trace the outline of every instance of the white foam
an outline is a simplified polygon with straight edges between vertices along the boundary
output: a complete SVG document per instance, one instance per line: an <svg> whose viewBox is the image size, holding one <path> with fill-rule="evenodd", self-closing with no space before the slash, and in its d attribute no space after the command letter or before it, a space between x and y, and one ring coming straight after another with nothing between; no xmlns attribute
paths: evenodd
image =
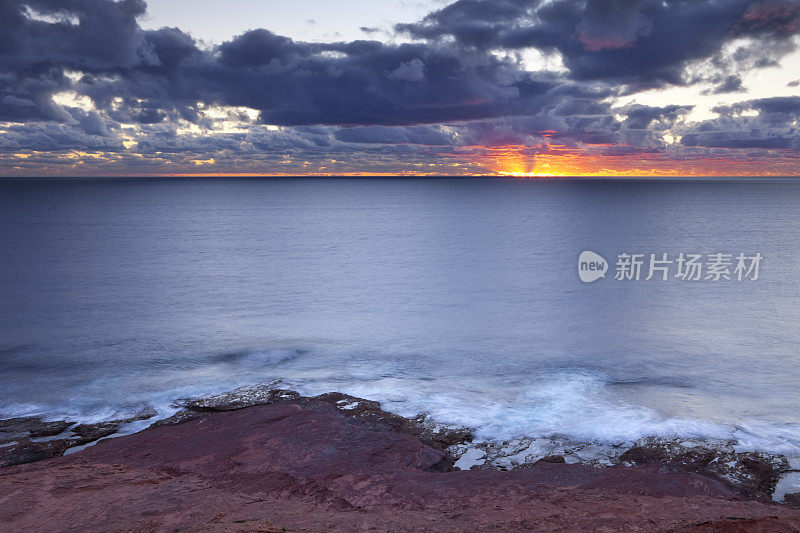
<svg viewBox="0 0 800 533"><path fill-rule="evenodd" d="M800 426L777 427L766 423L730 425L696 418L670 416L643 406L628 404L614 398L602 376L581 372L559 372L545 375L521 387L489 387L486 382L476 378L445 383L441 380L428 381L383 378L347 383L306 382L298 385L303 394L315 394L334 390L381 402L385 409L410 417L426 412L435 422L472 428L479 440L502 441L525 437L563 436L576 441L601 443L615 445L630 444L645 436L720 441L736 440L742 450L759 450L788 454L800 452Z"/></svg>
<svg viewBox="0 0 800 533"><path fill-rule="evenodd" d="M411 377L394 363L387 362L377 368L361 367L337 369L325 365L323 373L313 369L296 369L291 366L281 367L279 372L244 372L238 376L234 370L274 365L297 358L299 351L279 349L247 352L231 366L225 363L226 372L219 373L217 368L187 369L172 376L174 382L183 385L169 387L170 380L158 381L158 392L137 395L133 404L97 408L99 399L77 397L60 406L29 404L0 405L0 418L19 416L43 416L50 420L66 419L86 423L124 418L147 405L154 407L159 415L146 423L170 416L177 410L175 399L207 396L227 392L242 386L266 382L284 370L295 379L286 379L282 386L309 395L335 391L381 402L384 409L409 417L425 413L436 423L473 428L478 439L489 441L505 441L523 437L542 438L560 436L576 441L618 445L630 444L645 436L713 441L736 441L740 451L758 450L800 456L800 425L776 424L763 421L741 420L730 422L673 415L623 401L617 396L603 376L597 373L570 371L551 372L532 377L526 382L476 376L456 378L429 376L424 379ZM97 391L108 389L109 383L97 384Z"/></svg>

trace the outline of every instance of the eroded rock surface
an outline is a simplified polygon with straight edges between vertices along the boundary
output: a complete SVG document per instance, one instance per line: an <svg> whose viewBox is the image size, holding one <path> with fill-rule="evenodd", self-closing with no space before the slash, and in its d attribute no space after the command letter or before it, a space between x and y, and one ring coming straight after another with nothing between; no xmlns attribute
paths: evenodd
<svg viewBox="0 0 800 533"><path fill-rule="evenodd" d="M371 403L352 405L358 400L341 394L312 398L298 398L244 409L202 413L199 417L180 424L149 429L133 435L105 440L74 455L0 470L0 524L9 531L277 531L491 531L649 531L762 530L789 531L800 528L800 510L744 498L727 483L687 471L665 471L657 466L596 468L584 465L545 462L511 470L435 471L447 455L442 446L456 437L426 433L417 422L403 422Z"/></svg>

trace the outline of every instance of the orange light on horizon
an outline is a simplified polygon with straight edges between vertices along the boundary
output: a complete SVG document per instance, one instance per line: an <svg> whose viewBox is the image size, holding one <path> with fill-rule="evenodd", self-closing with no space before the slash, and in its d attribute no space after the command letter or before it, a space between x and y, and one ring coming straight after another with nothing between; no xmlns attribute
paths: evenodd
<svg viewBox="0 0 800 533"><path fill-rule="evenodd" d="M470 150L457 156L483 168L496 176L534 178L539 177L654 177L795 176L800 175L800 169L795 158L778 158L767 161L755 159L746 154L732 153L723 157L716 153L680 155L663 151L628 155L621 155L602 153L609 145L597 145L574 147L560 145L534 146L509 145L501 147L472 146Z"/></svg>
<svg viewBox="0 0 800 533"><path fill-rule="evenodd" d="M566 150L555 157L535 153L536 148L519 145L500 147L478 147L478 153L464 154L460 157L466 158L472 163L488 170L490 174L497 176L514 177L564 177L580 175L585 170L581 165L577 164L579 156Z"/></svg>

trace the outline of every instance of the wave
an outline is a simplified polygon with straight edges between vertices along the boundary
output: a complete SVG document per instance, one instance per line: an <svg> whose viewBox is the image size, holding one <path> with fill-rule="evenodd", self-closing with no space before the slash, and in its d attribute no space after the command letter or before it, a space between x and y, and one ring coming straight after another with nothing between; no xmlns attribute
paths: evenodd
<svg viewBox="0 0 800 533"><path fill-rule="evenodd" d="M410 418L422 413L442 424L473 428L476 438L486 441L506 441L523 437L542 438L557 436L576 441L610 444L630 444L642 438L651 436L712 441L736 441L741 449L758 450L795 455L800 454L800 425L775 424L759 421L747 420L732 424L711 420L665 414L650 408L620 401L611 394L613 383L598 375L576 372L560 372L546 375L510 394L508 390L498 386L493 390L480 380L461 381L443 389L441 379L436 382L387 378L358 383L340 384L341 392L380 401L385 409ZM299 386L303 394L317 394L327 387L312 383Z"/></svg>
<svg viewBox="0 0 800 533"><path fill-rule="evenodd" d="M109 393L113 382L105 382L89 389L95 392L95 397L74 396L57 405L13 403L0 406L0 417L33 416L89 423L122 418L146 406L156 408L159 418L170 416L179 408L177 399L212 395L286 376L283 386L307 395L336 391L380 402L385 410L410 418L424 413L435 423L472 428L478 440L505 441L525 437L535 438L562 437L575 441L626 445L647 436L714 441L736 441L741 450L757 450L800 456L800 424L783 424L760 420L726 420L674 415L623 400L615 392L618 383L597 372L558 370L524 380L517 376L506 379L496 377L411 375L391 366L370 369L362 366L322 377L321 372L284 365L296 360L306 352L296 349L262 349L227 353L217 357L217 363L226 370L203 373L191 369L158 382L158 390L125 398Z"/></svg>

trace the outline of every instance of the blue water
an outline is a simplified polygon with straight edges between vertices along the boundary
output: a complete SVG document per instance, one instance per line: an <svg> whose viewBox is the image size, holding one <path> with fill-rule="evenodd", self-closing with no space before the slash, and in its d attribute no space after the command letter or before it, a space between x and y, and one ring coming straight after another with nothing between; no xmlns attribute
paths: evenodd
<svg viewBox="0 0 800 533"><path fill-rule="evenodd" d="M281 378L304 393L342 391L382 401L387 409L406 415L427 412L440 421L473 426L484 439L560 434L584 440L623 441L650 434L737 439L744 447L800 452L800 284L800 181L784 180L302 180L154 180L2 181L0 192L0 418L28 413L95 421L152 404L166 414L173 400ZM577 258L582 250L594 250L613 262L619 253L762 253L760 280L739 282L615 281L613 275L586 285L577 276Z"/></svg>

